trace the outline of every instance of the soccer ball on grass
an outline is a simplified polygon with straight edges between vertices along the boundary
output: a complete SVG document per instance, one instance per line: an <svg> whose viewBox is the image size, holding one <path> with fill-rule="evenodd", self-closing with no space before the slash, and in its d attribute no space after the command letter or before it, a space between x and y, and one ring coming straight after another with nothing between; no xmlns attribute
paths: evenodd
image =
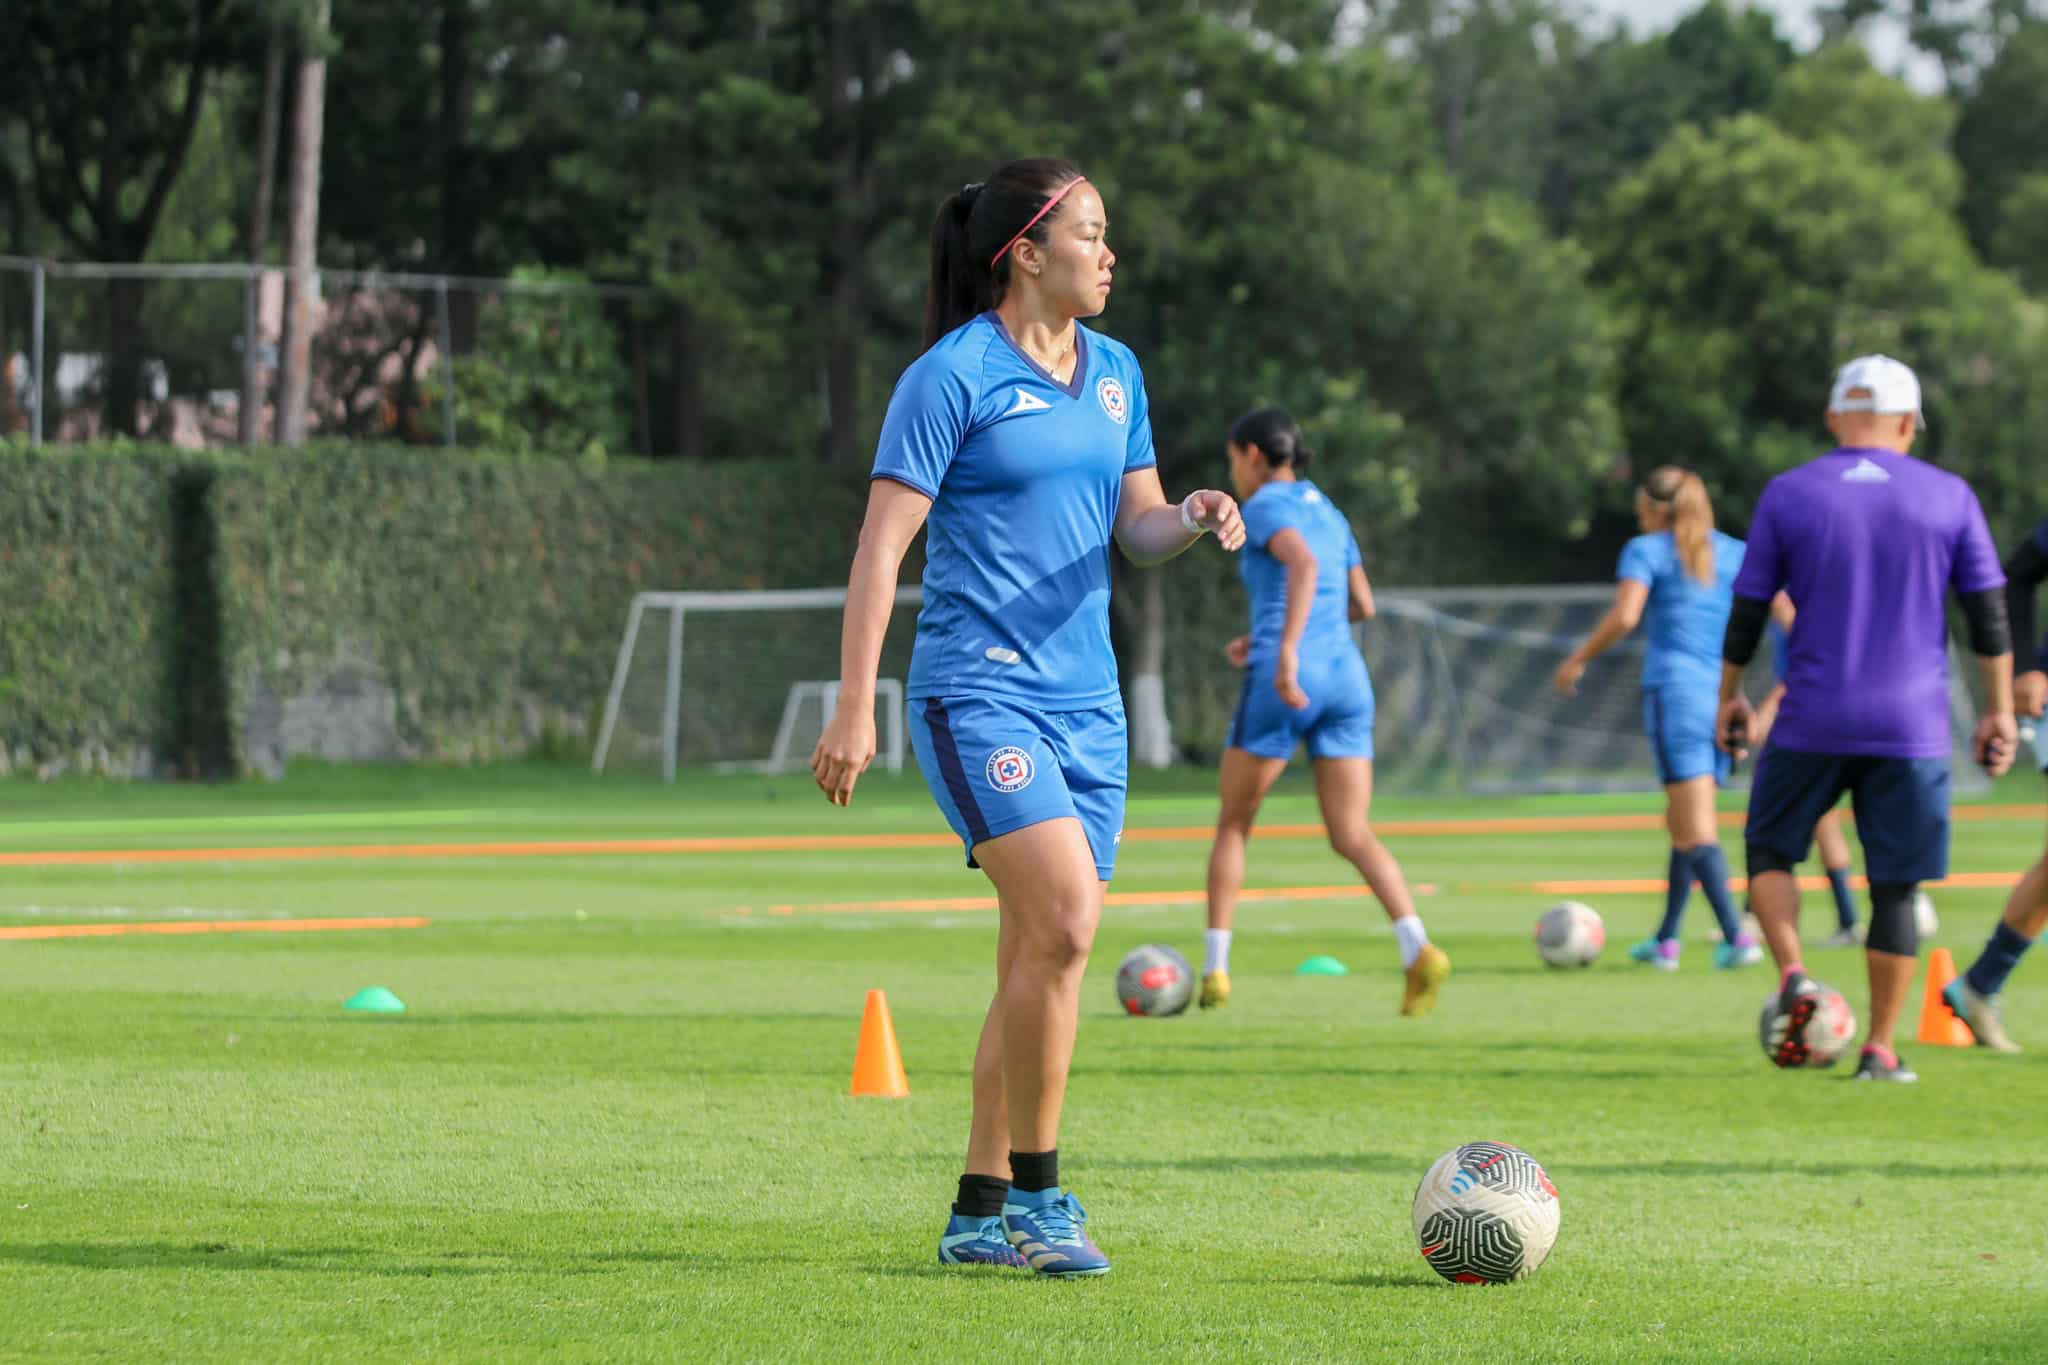
<svg viewBox="0 0 2048 1365"><path fill-rule="evenodd" d="M1554 967L1587 967L1598 957L1605 943L1604 923L1596 911L1576 901L1564 901L1550 907L1535 921L1534 936L1537 951L1544 961Z"/></svg>
<svg viewBox="0 0 2048 1365"><path fill-rule="evenodd" d="M1178 1014L1186 1009L1192 996L1194 977L1187 959L1171 946L1148 944L1132 950L1120 964L1116 978L1117 997L1127 1012L1134 1015L1163 1016Z"/></svg>
<svg viewBox="0 0 2048 1365"><path fill-rule="evenodd" d="M1459 1284L1497 1284L1522 1279L1533 1273L1549 1255L1559 1232L1560 1208L1558 1192L1541 1165L1526 1152L1505 1143L1478 1142L1461 1145L1438 1158L1420 1182L1413 1204L1413 1224L1421 1254L1443 1278Z"/></svg>
<svg viewBox="0 0 2048 1365"><path fill-rule="evenodd" d="M1811 981L1801 995L1813 1001L1814 1010L1801 1043L1787 1046L1786 1039L1790 1019L1780 1011L1780 997L1775 993L1765 1000L1759 1023L1759 1038L1765 1055L1780 1068L1825 1068L1833 1065L1853 1044L1856 1034L1856 1019L1850 1006L1838 991L1821 983Z"/></svg>

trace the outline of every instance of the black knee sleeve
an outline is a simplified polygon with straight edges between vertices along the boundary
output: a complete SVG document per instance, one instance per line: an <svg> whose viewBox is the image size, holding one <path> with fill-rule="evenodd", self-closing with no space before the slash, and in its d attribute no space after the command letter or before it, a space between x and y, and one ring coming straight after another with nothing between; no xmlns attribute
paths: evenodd
<svg viewBox="0 0 2048 1365"><path fill-rule="evenodd" d="M1917 888L1915 883L1873 882L1870 887L1871 910L1865 945L1868 950L1909 957L1917 956L1918 932L1913 910L1913 897Z"/></svg>
<svg viewBox="0 0 2048 1365"><path fill-rule="evenodd" d="M1796 861L1768 848L1749 843L1746 847L1746 863L1748 876L1752 880L1759 875L1774 872L1791 873L1796 866Z"/></svg>

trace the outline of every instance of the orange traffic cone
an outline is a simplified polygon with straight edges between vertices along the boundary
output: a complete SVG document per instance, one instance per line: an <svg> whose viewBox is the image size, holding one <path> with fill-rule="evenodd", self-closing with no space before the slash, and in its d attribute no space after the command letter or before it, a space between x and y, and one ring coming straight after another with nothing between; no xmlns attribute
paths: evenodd
<svg viewBox="0 0 2048 1365"><path fill-rule="evenodd" d="M1939 946L1931 951L1917 1039L1922 1044L1941 1046L1972 1047L1975 1040L1968 1026L1951 1012L1943 998L1943 990L1957 975L1950 950Z"/></svg>
<svg viewBox="0 0 2048 1365"><path fill-rule="evenodd" d="M850 1093L855 1096L895 1098L908 1097L909 1088L884 993L881 989L870 989L867 994L854 1065Z"/></svg>

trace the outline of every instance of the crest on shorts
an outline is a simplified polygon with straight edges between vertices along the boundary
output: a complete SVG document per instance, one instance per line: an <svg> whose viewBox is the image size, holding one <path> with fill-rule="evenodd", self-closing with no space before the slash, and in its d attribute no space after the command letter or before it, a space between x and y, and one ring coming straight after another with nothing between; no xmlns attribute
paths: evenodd
<svg viewBox="0 0 2048 1365"><path fill-rule="evenodd" d="M1124 388L1115 376L1104 376L1097 385L1098 400L1105 414L1119 425L1126 424L1128 417L1127 402Z"/></svg>
<svg viewBox="0 0 2048 1365"><path fill-rule="evenodd" d="M1023 750L1014 746L1005 746L994 751L989 757L985 766L985 775L989 785L999 792L1010 793L1018 791L1029 785L1034 775L1034 767L1030 756Z"/></svg>

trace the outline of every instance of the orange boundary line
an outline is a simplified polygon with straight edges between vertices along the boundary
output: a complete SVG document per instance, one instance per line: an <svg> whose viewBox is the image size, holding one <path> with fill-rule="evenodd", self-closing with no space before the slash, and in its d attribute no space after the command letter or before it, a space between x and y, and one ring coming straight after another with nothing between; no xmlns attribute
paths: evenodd
<svg viewBox="0 0 2048 1365"><path fill-rule="evenodd" d="M971 896L804 904L779 904L766 907L762 913L773 916L971 911L989 911L998 908L995 897ZM1644 879L1540 881L1488 888L1545 895L1651 894L1664 892L1665 881ZM1246 889L1240 893L1240 902L1311 902L1372 898L1369 890L1361 885ZM1193 906L1207 903L1204 890L1109 893L1104 900L1108 906ZM1927 884L1936 888L2008 888L2021 880L2021 872L1955 873L1941 882ZM1825 890L1830 884L1823 876L1806 876L1796 879L1802 890ZM1437 894L1442 889L1434 884L1418 884L1412 889L1419 895ZM750 918L755 912L752 907L738 907L721 913ZM1747 890L1745 878L1730 878L1730 890ZM1868 880L1860 875L1851 878L1852 886L1867 890Z"/></svg>
<svg viewBox="0 0 2048 1365"><path fill-rule="evenodd" d="M254 932L316 932L423 928L431 922L427 917L391 917L383 918L216 921L166 921L17 926L0 926L0 940L41 940L113 936L135 934L173 935Z"/></svg>
<svg viewBox="0 0 2048 1365"><path fill-rule="evenodd" d="M778 836L400 844L350 844L297 846L0 852L0 868L172 863L649 855L700 855L757 852L862 851L897 848L940 848L957 846L956 836L944 833ZM1664 829L1664 817L1648 813L1568 817L1516 817L1376 822L1375 832L1392 837L1463 837L1492 834L1532 835ZM2014 820L2048 816L2048 805L1957 806L1952 817L1959 821ZM1126 843L1208 841L1213 835L1213 826L1131 828L1123 834ZM1259 826L1255 834L1269 838L1323 838L1327 831L1320 823ZM1730 811L1718 815L1721 827L1740 827L1744 814Z"/></svg>

